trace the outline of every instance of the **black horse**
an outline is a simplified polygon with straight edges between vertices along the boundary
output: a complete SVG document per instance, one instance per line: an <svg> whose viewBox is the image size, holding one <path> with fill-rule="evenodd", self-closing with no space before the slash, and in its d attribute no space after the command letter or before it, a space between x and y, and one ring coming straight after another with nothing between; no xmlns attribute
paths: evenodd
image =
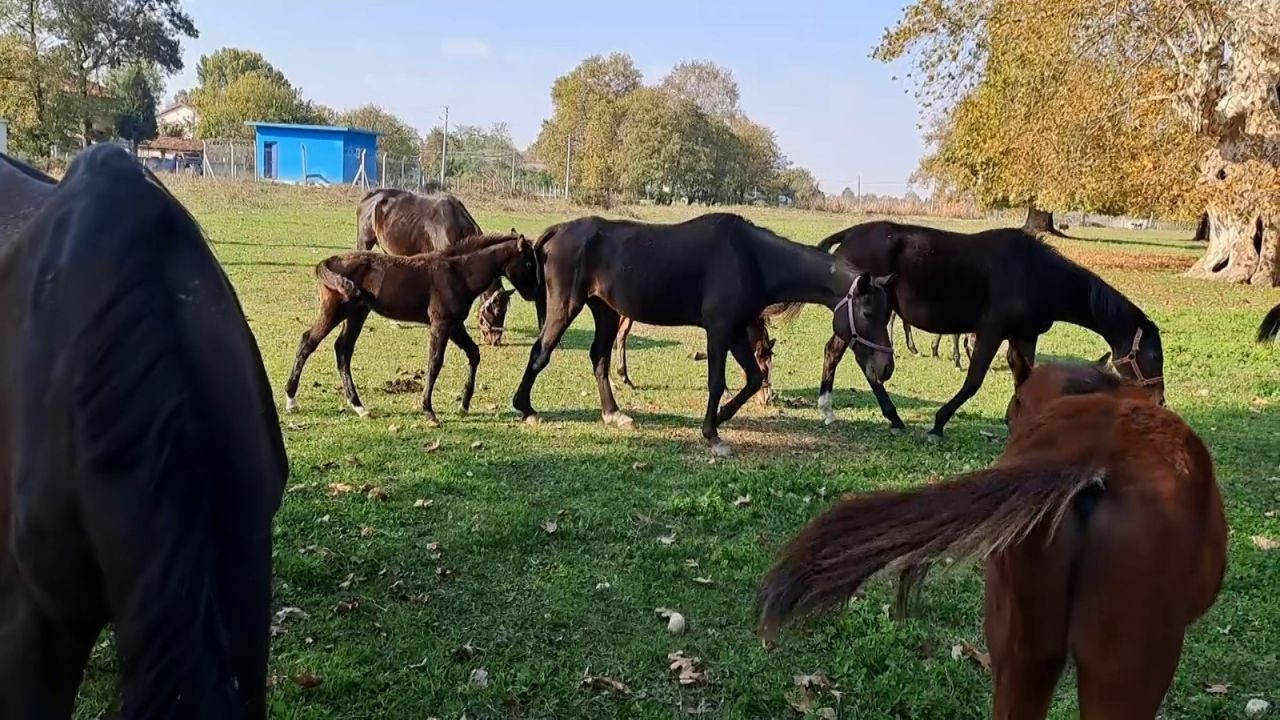
<svg viewBox="0 0 1280 720"><path fill-rule="evenodd" d="M1258 342L1264 342L1273 341L1280 337L1280 304L1277 304L1265 317L1259 328L1258 334L1257 338Z"/></svg>
<svg viewBox="0 0 1280 720"><path fill-rule="evenodd" d="M0 346L0 718L69 718L91 649L105 625L113 623L120 670L122 718L264 719L270 612L272 523L289 469L262 361L232 288L188 212L123 149L105 144L81 152L59 185L0 156L0 325L6 339Z"/></svg>
<svg viewBox="0 0 1280 720"><path fill-rule="evenodd" d="M879 221L857 225L823 239L818 247L826 252L836 246L835 255L869 272L897 277L890 290L891 309L907 323L933 334L976 333L976 341L966 379L958 393L938 410L929 438L940 439L951 416L979 389L1002 341L1009 341L1009 350L1034 363L1037 339L1058 320L1078 325L1098 333L1109 344L1117 371L1154 391L1163 402L1163 353L1159 329L1141 309L1091 271L1069 260L1042 241L1017 229L997 229L971 234L949 232L933 228ZM834 335L827 345L819 401L826 421L832 423L831 398L835 369L848 343ZM905 428L882 384L870 383L882 411L895 433Z"/></svg>
<svg viewBox="0 0 1280 720"><path fill-rule="evenodd" d="M609 381L610 357L621 315L651 325L703 327L708 335L708 401L702 431L714 454L730 454L717 432L762 385L763 379L749 342L747 327L773 305L817 302L835 310L832 327L844 343L854 343L855 356L870 382L884 382L892 375L893 360L887 328L886 278L877 279L822 251L792 242L733 214L708 214L678 224L662 225L588 217L550 227L536 243L543 273L545 319L512 404L527 420L537 417L530 400L533 383L567 328L585 305L591 310L597 328L590 352L605 423L629 427L631 419L619 411ZM747 375L745 386L722 408L718 406L725 389L725 364L730 352Z"/></svg>

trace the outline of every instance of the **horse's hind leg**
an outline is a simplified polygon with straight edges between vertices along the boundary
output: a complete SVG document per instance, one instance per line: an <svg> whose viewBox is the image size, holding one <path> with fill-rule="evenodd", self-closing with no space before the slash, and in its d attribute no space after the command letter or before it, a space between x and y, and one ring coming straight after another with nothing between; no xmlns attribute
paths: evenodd
<svg viewBox="0 0 1280 720"><path fill-rule="evenodd" d="M951 336L952 342L952 347L951 358L956 369L963 369L960 351L960 336L958 335Z"/></svg>
<svg viewBox="0 0 1280 720"><path fill-rule="evenodd" d="M931 345L931 358L940 358L940 346L943 336L941 335L936 335Z"/></svg>
<svg viewBox="0 0 1280 720"><path fill-rule="evenodd" d="M960 406L973 396L981 386L986 374L1003 339L997 334L987 333L979 335L976 347L963 385L956 395L937 411L934 425L926 437L932 440L941 440L944 434L944 427Z"/></svg>
<svg viewBox="0 0 1280 720"><path fill-rule="evenodd" d="M335 342L334 348L337 366L343 385L344 393L352 409L361 417L365 417L369 414L362 404L357 391L351 372L351 362L357 340L361 333L363 325L368 317L370 310L364 307L354 308L349 315L339 336Z"/></svg>
<svg viewBox="0 0 1280 720"><path fill-rule="evenodd" d="M719 410L716 423L721 424L730 420L740 409L763 385L763 374L760 370L750 343L745 332L740 334L730 347L733 356L746 375L745 386Z"/></svg>
<svg viewBox="0 0 1280 720"><path fill-rule="evenodd" d="M835 375L837 367L847 348L847 343L837 335L833 334L825 349L823 367L820 385L820 393L818 399L818 406L826 425L830 425L837 421L832 408L832 395Z"/></svg>
<svg viewBox="0 0 1280 720"><path fill-rule="evenodd" d="M324 291L321 296L321 304L319 316L310 328L302 333L292 370L286 386L286 410L293 411L299 409L296 397L301 374L306 361L324 339L342 320L342 301L335 293Z"/></svg>
<svg viewBox="0 0 1280 720"><path fill-rule="evenodd" d="M4 680L0 685L0 717L40 720L64 720L72 716L77 693L90 652L99 630L86 628L79 630L60 625L44 613L29 595L15 588L13 598L0 598L0 606L6 609L0 620L0 675Z"/></svg>
<svg viewBox="0 0 1280 720"><path fill-rule="evenodd" d="M702 432L714 455L723 457L732 454L729 446L722 441L718 434L719 403L726 389L725 370L727 355L732 344L732 337L730 331L720 331L707 329L708 396L707 407L702 428Z"/></svg>
<svg viewBox="0 0 1280 720"><path fill-rule="evenodd" d="M763 318L757 318L748 325L747 336L754 358L755 363L762 375L762 384L758 395L761 405L771 405L773 398L773 393L771 381L772 372L773 342L769 335L766 323Z"/></svg>
<svg viewBox="0 0 1280 720"><path fill-rule="evenodd" d="M632 389L636 387L630 378L627 357L627 341L634 322L629 318L622 317L619 324L615 346L618 356L618 373L623 383Z"/></svg>
<svg viewBox="0 0 1280 720"><path fill-rule="evenodd" d="M911 326L904 319L902 322L905 344L907 348L912 355L918 355L920 354L914 340Z"/></svg>
<svg viewBox="0 0 1280 720"><path fill-rule="evenodd" d="M458 323L454 330L450 333L450 338L466 355L469 365L468 378L463 390L461 406L463 412L469 412L476 382L476 378L481 356L478 346L469 336L463 323Z"/></svg>
<svg viewBox="0 0 1280 720"><path fill-rule="evenodd" d="M609 366L620 319L618 314L600 299L592 298L586 304L592 313L595 325L595 334L590 350L590 356L600 398L602 417L605 423L619 427L631 427L634 423L630 417L620 412L613 394L609 376Z"/></svg>

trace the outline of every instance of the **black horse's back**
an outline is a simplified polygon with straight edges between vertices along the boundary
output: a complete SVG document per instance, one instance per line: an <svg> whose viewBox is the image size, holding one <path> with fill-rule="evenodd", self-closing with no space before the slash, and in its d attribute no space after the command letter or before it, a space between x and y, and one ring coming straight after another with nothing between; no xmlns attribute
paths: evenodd
<svg viewBox="0 0 1280 720"><path fill-rule="evenodd" d="M22 388L19 445L23 450L14 550L53 598L50 614L88 612L77 605L97 593L93 611L114 623L121 660L123 705L127 717L260 718L265 716L264 684L269 620L271 521L281 499L288 466L261 358L238 301L194 220L157 180L122 149L98 145L79 155L24 237L29 313L20 339ZM62 521L69 539L53 541L46 533ZM59 510L68 503L93 510L82 515ZM84 600L68 593L78 585Z"/></svg>

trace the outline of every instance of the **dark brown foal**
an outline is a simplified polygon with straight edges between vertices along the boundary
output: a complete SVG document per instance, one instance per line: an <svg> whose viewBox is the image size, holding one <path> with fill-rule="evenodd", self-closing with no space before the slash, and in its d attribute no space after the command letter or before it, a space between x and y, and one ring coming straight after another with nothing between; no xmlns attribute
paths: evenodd
<svg viewBox="0 0 1280 720"><path fill-rule="evenodd" d="M773 397L772 384L773 348L777 340L770 337L766 319L762 316L748 326L748 339L756 362L763 376L762 385L758 397L761 403L767 405L771 403ZM619 377L627 387L636 388L630 376L627 358L627 342L634 323L630 318L621 317L614 350L617 356Z"/></svg>

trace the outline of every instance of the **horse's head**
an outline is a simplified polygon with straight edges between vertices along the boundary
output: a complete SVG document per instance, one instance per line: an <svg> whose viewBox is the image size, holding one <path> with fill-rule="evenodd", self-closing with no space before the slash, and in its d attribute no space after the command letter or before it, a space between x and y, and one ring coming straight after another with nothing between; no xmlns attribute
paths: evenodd
<svg viewBox="0 0 1280 720"><path fill-rule="evenodd" d="M1015 392L1006 409L1006 421L1012 434L1021 419L1033 417L1061 398L1072 395L1105 394L1146 402L1163 403L1160 398L1153 397L1148 389L1127 378L1121 377L1107 367L1105 355L1100 363L1048 363L1033 366L1027 359L1011 348L1008 357L1015 384Z"/></svg>
<svg viewBox="0 0 1280 720"><path fill-rule="evenodd" d="M870 382L885 383L891 378L894 368L894 359L888 327L889 309L886 287L892 282L894 275L874 279L868 272L857 275L845 296L835 307L833 313L833 329L835 334L851 346L856 360Z"/></svg>
<svg viewBox="0 0 1280 720"><path fill-rule="evenodd" d="M1136 331L1131 342L1113 350L1114 359L1112 364L1120 375L1147 389L1160 404L1164 403L1163 356L1161 336L1155 324L1149 322L1144 326L1140 325ZM1105 354L1100 364L1106 362Z"/></svg>
<svg viewBox="0 0 1280 720"><path fill-rule="evenodd" d="M500 289L484 296L478 313L478 317L485 342L494 345L500 344L505 328L505 324L510 302L510 297L516 291Z"/></svg>
<svg viewBox="0 0 1280 720"><path fill-rule="evenodd" d="M503 269L503 273L525 300L534 301L539 293L538 264L537 252L533 242L513 229L512 234L515 239L517 251Z"/></svg>

